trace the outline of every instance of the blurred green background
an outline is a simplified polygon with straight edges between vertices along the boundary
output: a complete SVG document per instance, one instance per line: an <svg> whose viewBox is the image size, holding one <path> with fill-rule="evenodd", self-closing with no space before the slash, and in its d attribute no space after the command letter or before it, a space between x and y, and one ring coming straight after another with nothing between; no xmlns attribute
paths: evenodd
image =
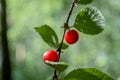
<svg viewBox="0 0 120 80"><path fill-rule="evenodd" d="M53 69L42 62L42 57L43 54L46 50L53 49L47 45L38 34L38 33L35 32L34 27L46 24L50 25L56 32L59 37L59 40L61 40L63 30L64 29L60 28L64 23L66 19L69 9L72 0L7 0L8 24L9 24L8 35L9 42L10 54L12 65L12 76L13 80L48 80L52 77L53 73ZM68 69L59 76L63 76L67 73L75 68L84 67L96 67L96 68L101 70L109 75L114 79L116 80L120 80L120 0L94 0L92 4L89 5L95 6L102 12L105 17L106 21L106 24L105 29L101 34L93 36L84 34L83 33L79 33L80 37L80 39L76 44L72 45L66 50L64 50L64 52L61 56L61 61L66 61L69 65ZM80 10L80 9L86 7L82 5L82 6L79 5L74 9L73 14L70 20L70 25L72 25L74 21L76 15ZM0 47L0 71L1 69L1 64L2 60L1 51L1 44Z"/></svg>

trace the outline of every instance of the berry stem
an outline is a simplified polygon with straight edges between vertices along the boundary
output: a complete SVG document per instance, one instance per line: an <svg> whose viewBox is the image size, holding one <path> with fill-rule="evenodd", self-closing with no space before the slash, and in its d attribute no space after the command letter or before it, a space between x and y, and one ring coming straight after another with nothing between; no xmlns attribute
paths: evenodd
<svg viewBox="0 0 120 80"><path fill-rule="evenodd" d="M72 14L73 9L77 1L78 0L73 0L69 13L66 21L67 25L69 22L69 20Z"/></svg>
<svg viewBox="0 0 120 80"><path fill-rule="evenodd" d="M60 45L57 50L59 56L59 60L60 60L61 50L63 45L64 37L66 32L69 27L68 23L69 23L70 18L72 14L72 12L74 8L77 1L78 0L73 0L69 13L65 23L64 24L64 31L62 39ZM55 69L54 73L53 80L57 80L58 76L57 78L57 71Z"/></svg>

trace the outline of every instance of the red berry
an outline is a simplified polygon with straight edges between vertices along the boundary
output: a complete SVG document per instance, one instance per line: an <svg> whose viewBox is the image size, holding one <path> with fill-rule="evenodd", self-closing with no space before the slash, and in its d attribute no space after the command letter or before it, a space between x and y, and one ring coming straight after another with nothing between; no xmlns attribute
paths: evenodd
<svg viewBox="0 0 120 80"><path fill-rule="evenodd" d="M71 44L73 44L77 42L79 38L78 32L74 30L70 30L65 34L65 38L64 36L66 43Z"/></svg>
<svg viewBox="0 0 120 80"><path fill-rule="evenodd" d="M53 50L49 50L45 52L42 58L45 63L47 61L58 62L59 58L58 54Z"/></svg>

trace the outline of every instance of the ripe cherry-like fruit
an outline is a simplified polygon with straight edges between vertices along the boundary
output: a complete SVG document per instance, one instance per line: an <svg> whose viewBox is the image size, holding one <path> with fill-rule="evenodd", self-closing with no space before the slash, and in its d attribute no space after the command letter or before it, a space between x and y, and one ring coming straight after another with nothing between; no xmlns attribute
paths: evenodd
<svg viewBox="0 0 120 80"><path fill-rule="evenodd" d="M58 54L53 50L49 50L45 52L42 58L45 63L46 63L46 61L58 62L59 58Z"/></svg>
<svg viewBox="0 0 120 80"><path fill-rule="evenodd" d="M64 36L66 43L71 44L73 44L77 42L79 38L78 32L74 30L70 30L65 34L65 38Z"/></svg>

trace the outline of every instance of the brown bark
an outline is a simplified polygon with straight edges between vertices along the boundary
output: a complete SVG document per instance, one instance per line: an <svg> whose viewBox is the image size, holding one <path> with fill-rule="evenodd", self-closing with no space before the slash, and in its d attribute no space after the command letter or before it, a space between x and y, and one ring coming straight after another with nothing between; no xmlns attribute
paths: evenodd
<svg viewBox="0 0 120 80"><path fill-rule="evenodd" d="M8 45L7 32L7 26L6 13L6 0L1 0L1 7L2 11L1 16L1 27L2 31L1 32L1 36L2 50L2 60L3 58L2 62L3 60L2 65L2 80L11 80L11 72L10 59Z"/></svg>

